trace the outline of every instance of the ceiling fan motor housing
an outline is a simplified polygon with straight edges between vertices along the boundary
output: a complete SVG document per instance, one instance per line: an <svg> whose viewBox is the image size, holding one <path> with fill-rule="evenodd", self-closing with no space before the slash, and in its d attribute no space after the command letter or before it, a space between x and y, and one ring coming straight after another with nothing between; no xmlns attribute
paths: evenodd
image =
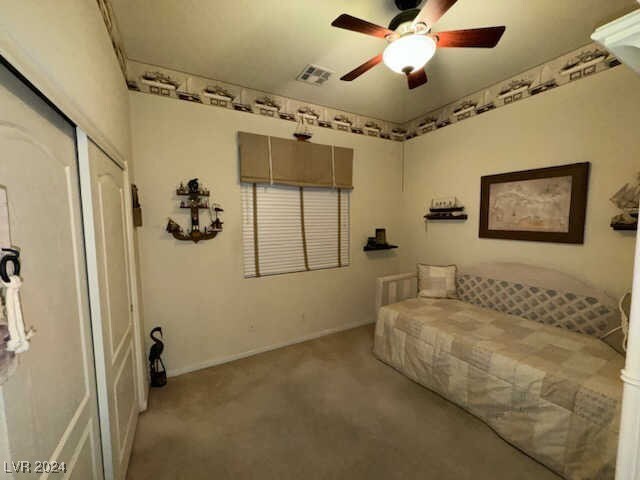
<svg viewBox="0 0 640 480"><path fill-rule="evenodd" d="M419 14L420 10L416 8L412 8L414 9L405 10L401 12L393 18L389 24L389 29L394 31L398 29L398 27L405 23L413 22L413 21L417 16Z"/></svg>
<svg viewBox="0 0 640 480"><path fill-rule="evenodd" d="M416 9L421 2L421 0L394 0L395 5L396 5L399 10L403 10Z"/></svg>

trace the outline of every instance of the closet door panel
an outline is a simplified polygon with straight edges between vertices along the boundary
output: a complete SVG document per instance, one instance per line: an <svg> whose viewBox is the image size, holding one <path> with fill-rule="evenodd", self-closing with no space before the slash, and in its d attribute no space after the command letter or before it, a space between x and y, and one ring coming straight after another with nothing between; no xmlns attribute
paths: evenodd
<svg viewBox="0 0 640 480"><path fill-rule="evenodd" d="M126 186L124 180L124 171L98 147L84 136L85 158L80 154L85 209L89 209L85 218L85 227L89 233L89 254L94 256L89 262L89 279L93 278L91 299L97 298L98 305L92 305L98 385L106 478L120 480L125 479L138 417L138 401L136 391L136 366L134 348L134 332L128 248L125 204Z"/></svg>
<svg viewBox="0 0 640 480"><path fill-rule="evenodd" d="M35 327L36 334L31 341L30 350L20 355L16 372L0 389L7 428L0 427L0 441L6 441L10 457L4 461L28 460L34 469L36 461L64 462L72 476L77 465L89 478L103 478L98 437L97 403L84 253L74 129L61 117L8 71L0 65L0 153L0 184L7 193L11 242L21 250L22 306L25 325ZM41 478L33 471L29 474L19 474L20 478Z"/></svg>
<svg viewBox="0 0 640 480"><path fill-rule="evenodd" d="M130 312L129 281L127 269L127 264L122 260L126 258L126 236L124 222L124 192L117 179L110 174L104 174L97 177L98 199L98 209L101 217L96 219L100 224L102 250L101 254L102 259L101 263L105 311L103 319L109 332L109 342L111 357L115 360L123 347L131 325Z"/></svg>

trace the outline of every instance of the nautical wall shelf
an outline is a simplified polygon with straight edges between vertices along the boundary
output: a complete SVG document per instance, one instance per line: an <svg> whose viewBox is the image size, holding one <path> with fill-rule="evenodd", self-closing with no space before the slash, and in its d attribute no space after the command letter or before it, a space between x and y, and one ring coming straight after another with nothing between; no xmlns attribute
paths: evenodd
<svg viewBox="0 0 640 480"><path fill-rule="evenodd" d="M368 251L387 250L399 248L397 245L392 245L387 243L386 234L386 229L382 228L377 228L375 231L375 237L368 237L367 244L363 248L364 251Z"/></svg>
<svg viewBox="0 0 640 480"><path fill-rule="evenodd" d="M197 178L189 181L186 188L182 182L176 190L176 195L181 196L186 196L188 199L180 201L180 208L190 210L191 224L191 229L187 234L178 223L169 218L166 229L170 233L178 240L198 242L202 240L214 239L218 233L222 231L223 223L218 216L224 211L218 204L209 204L210 191L200 186ZM213 213L210 225L205 226L203 230L200 229L200 210L205 210L212 211Z"/></svg>
<svg viewBox="0 0 640 480"><path fill-rule="evenodd" d="M621 188L610 200L617 208L621 210L621 213L613 217L611 221L611 226L614 230L621 231L637 231L640 197L640 173L639 173L635 184L628 183Z"/></svg>
<svg viewBox="0 0 640 480"><path fill-rule="evenodd" d="M363 251L370 251L387 250L394 249L398 248L398 246L389 244L383 245L370 245L368 244L363 247Z"/></svg>
<svg viewBox="0 0 640 480"><path fill-rule="evenodd" d="M454 197L449 198L433 199L431 203L431 207L429 209L429 213L424 216L425 219L431 221L454 220L463 221L468 219L468 216L465 212L465 207L458 204L458 200Z"/></svg>
<svg viewBox="0 0 640 480"><path fill-rule="evenodd" d="M615 231L637 231L638 227L637 220L636 223L631 224L617 223L612 223L611 226Z"/></svg>
<svg viewBox="0 0 640 480"><path fill-rule="evenodd" d="M434 221L450 220L454 220L463 221L468 219L468 215L466 213L457 211L452 211L448 212L435 212L437 213L431 212L423 217L427 220Z"/></svg>

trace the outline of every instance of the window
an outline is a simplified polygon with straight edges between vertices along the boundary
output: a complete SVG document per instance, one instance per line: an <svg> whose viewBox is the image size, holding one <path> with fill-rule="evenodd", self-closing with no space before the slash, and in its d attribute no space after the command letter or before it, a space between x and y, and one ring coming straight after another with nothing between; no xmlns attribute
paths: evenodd
<svg viewBox="0 0 640 480"><path fill-rule="evenodd" d="M350 190L303 187L270 186L242 183L244 270L245 277L253 277L340 267L349 265L349 212Z"/></svg>

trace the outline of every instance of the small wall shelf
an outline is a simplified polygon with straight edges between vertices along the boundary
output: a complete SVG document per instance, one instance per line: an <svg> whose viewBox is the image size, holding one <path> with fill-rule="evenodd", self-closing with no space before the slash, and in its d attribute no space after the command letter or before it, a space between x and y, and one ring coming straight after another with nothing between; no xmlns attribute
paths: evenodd
<svg viewBox="0 0 640 480"><path fill-rule="evenodd" d="M618 223L616 224L611 224L611 227L616 231L637 231L638 227L638 223L632 224L626 224Z"/></svg>
<svg viewBox="0 0 640 480"><path fill-rule="evenodd" d="M430 208L429 213L424 216L425 220L434 221L463 221L468 219L468 215L464 211L464 206L455 206L457 207L439 208Z"/></svg>
<svg viewBox="0 0 640 480"><path fill-rule="evenodd" d="M430 213L445 213L462 212L464 211L464 207L460 206L461 207L440 208L431 208L429 209Z"/></svg>
<svg viewBox="0 0 640 480"><path fill-rule="evenodd" d="M399 247L396 245L387 244L385 245L366 245L363 247L363 251L371 251L386 250L395 249Z"/></svg>
<svg viewBox="0 0 640 480"><path fill-rule="evenodd" d="M430 221L453 221L451 220L459 221L463 221L468 219L467 213L459 215L454 215L450 213L438 213L436 214L428 214L423 217Z"/></svg>

